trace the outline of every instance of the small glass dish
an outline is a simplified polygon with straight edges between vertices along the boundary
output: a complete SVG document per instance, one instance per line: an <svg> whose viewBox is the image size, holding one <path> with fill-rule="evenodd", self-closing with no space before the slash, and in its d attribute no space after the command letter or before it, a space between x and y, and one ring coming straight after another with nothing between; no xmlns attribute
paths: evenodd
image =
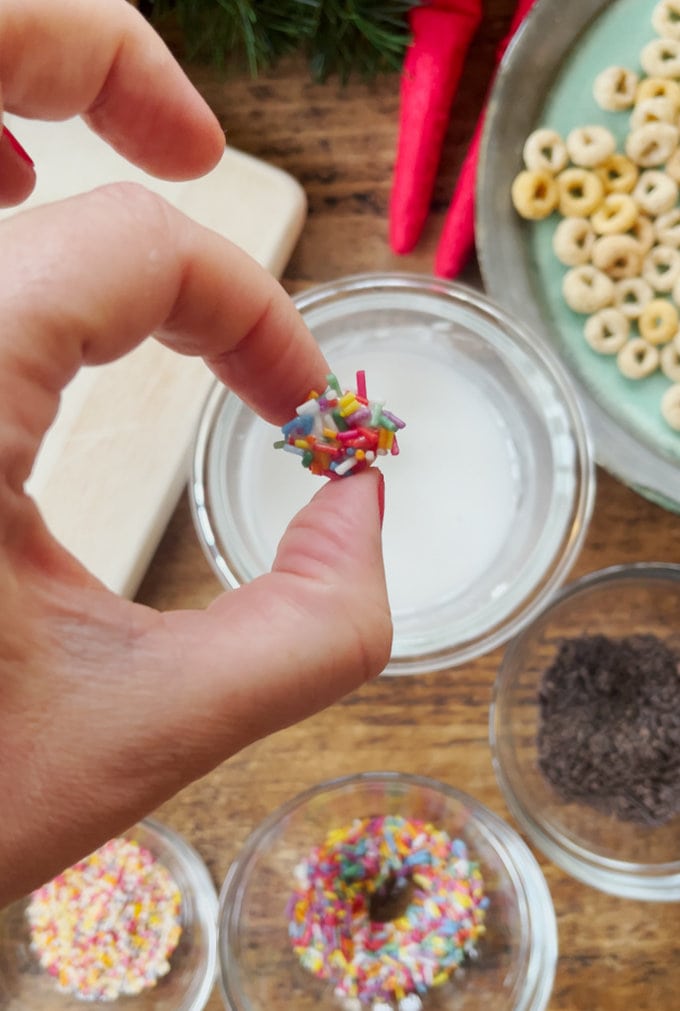
<svg viewBox="0 0 680 1011"><path fill-rule="evenodd" d="M509 806L520 827L548 858L574 877L605 892L627 898L677 902L680 898L680 814L664 824L653 825L624 819L581 800L565 799L566 792L555 789L540 769L537 737L541 721L539 691L545 671L552 663L565 640L600 635L617 641L632 636L655 636L680 658L680 565L645 563L607 568L593 573L563 588L543 612L506 649L497 678L490 716L490 737L496 774ZM607 732L602 722L597 727L598 738ZM640 804L632 789L629 793L631 804ZM611 792L603 795L606 806L610 804ZM611 709L619 704L612 695ZM613 748L606 749L613 762Z"/></svg>
<svg viewBox="0 0 680 1011"><path fill-rule="evenodd" d="M474 1011L491 1007L498 1011L537 1011L546 1007L551 994L557 955L556 923L549 891L536 861L521 838L495 814L461 792L428 778L387 772L372 772L321 783L290 801L267 818L251 835L228 873L221 891L218 940L221 986L225 1007L231 1011L263 1011L286 1006L301 1011L341 1011L347 1000L334 995L332 983L313 976L302 967L288 937L287 905L295 885L294 869L331 830L346 826L356 819L393 815L425 821L467 844L469 858L479 863L489 904L486 914L486 933L478 942L478 957L463 964L449 981L422 994L424 1011ZM370 1011L370 1001L362 1007Z"/></svg>
<svg viewBox="0 0 680 1011"><path fill-rule="evenodd" d="M181 918L182 932L179 943L170 960L170 971L152 988L137 996L122 996L114 1001L87 1000L59 992L52 977L42 969L31 948L26 912L28 898L16 902L0 912L0 1007L5 1011L80 1011L84 1008L125 1008L131 1011L203 1011L214 986L216 970L217 895L208 871L199 855L183 838L167 827L149 817L120 835L147 849L170 873L181 891Z"/></svg>
<svg viewBox="0 0 680 1011"><path fill-rule="evenodd" d="M594 497L594 466L584 419L569 379L556 358L517 323L473 290L433 278L403 274L369 274L349 278L304 292L295 301L344 388L351 386L357 369L366 371L368 398L382 401L406 422L399 458L383 457L386 492L383 548L395 634L387 674L411 674L438 670L461 664L503 643L525 625L566 577L586 534ZM291 455L271 449L280 432L260 419L232 393L218 383L207 402L197 436L190 487L192 511L199 539L214 570L224 586L234 588L268 571L286 525L320 485Z"/></svg>

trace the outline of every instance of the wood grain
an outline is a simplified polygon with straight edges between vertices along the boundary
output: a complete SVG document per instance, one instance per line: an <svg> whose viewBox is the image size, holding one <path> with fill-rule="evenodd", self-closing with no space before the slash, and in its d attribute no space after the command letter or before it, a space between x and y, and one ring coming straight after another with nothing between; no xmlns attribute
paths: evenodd
<svg viewBox="0 0 680 1011"><path fill-rule="evenodd" d="M484 23L473 45L448 134L432 210L423 239L413 254L401 259L391 254L387 245L387 209L396 137L398 82L395 77L370 86L355 81L343 90L336 83L312 84L302 64L293 61L255 83L241 78L226 80L206 67L188 67L189 73L218 114L232 143L289 171L302 182L309 200L309 220L283 278L289 292L361 270L396 269L431 272L435 247L452 188L486 90L496 45L509 24L512 0L488 0ZM217 885L251 829L277 805L321 779L372 769L394 769L433 776L467 791L503 817L510 818L494 778L487 736L488 707L500 650L458 670L407 679L380 679L327 711L249 748L162 807L157 816L186 835L204 856ZM629 1007L647 1011L675 1008L680 980L680 915L677 907L619 900L576 883L538 854L555 903L560 937L560 959L550 1011L616 1011ZM679 518L646 501L605 474L600 474L596 512L573 576L614 563L650 560L680 562ZM181 500L140 591L139 600L161 608L205 606L219 590L195 538L186 501ZM475 284L479 277L473 262L464 277ZM223 1007L217 990L208 1007L212 1011Z"/></svg>

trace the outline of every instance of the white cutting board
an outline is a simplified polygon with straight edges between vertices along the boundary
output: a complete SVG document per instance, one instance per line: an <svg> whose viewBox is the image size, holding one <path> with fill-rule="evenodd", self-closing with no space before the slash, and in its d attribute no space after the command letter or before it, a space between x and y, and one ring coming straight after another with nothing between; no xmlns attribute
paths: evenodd
<svg viewBox="0 0 680 1011"><path fill-rule="evenodd" d="M215 379L201 360L178 356L151 339L116 363L82 370L65 391L57 418L42 446L28 486L54 535L91 571L113 591L133 597L186 482L193 438L204 401ZM76 194L110 181L140 180L190 216L235 242L277 276L282 272L302 229L306 211L305 195L298 182L281 170L229 148L217 167L203 179L175 184L153 178L127 163L77 119L59 124L23 121L7 115L5 120L35 161L38 175L37 188L23 207L33 206ZM14 212L0 211L0 219Z"/></svg>

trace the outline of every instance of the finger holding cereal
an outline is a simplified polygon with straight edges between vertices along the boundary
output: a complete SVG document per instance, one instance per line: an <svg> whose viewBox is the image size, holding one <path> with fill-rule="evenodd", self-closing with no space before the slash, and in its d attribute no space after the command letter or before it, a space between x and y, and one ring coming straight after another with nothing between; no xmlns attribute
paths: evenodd
<svg viewBox="0 0 680 1011"><path fill-rule="evenodd" d="M630 322L622 312L615 308L608 307L598 311L587 319L584 328L584 335L587 342L592 349L599 354L606 355L615 355L622 349L628 338L630 327Z"/></svg>
<svg viewBox="0 0 680 1011"><path fill-rule="evenodd" d="M557 131L547 128L538 128L531 133L525 142L523 149L523 157L526 168L533 171L546 171L553 175L559 173L567 166L569 158L565 143Z"/></svg>
<svg viewBox="0 0 680 1011"><path fill-rule="evenodd" d="M573 163L577 166L587 168L594 168L609 159L616 149L616 142L614 136L607 128L597 125L588 125L572 129L566 137L566 148Z"/></svg>
<svg viewBox="0 0 680 1011"><path fill-rule="evenodd" d="M526 170L519 173L515 178L512 185L511 196L514 207L521 216L528 220L539 220L549 216L558 204L559 194L558 184L550 173L544 170Z"/></svg>
<svg viewBox="0 0 680 1011"><path fill-rule="evenodd" d="M613 281L605 274L590 264L585 264L571 269L565 274L562 284L562 292L568 306L576 313L590 315L611 304L614 292Z"/></svg>
<svg viewBox="0 0 680 1011"><path fill-rule="evenodd" d="M558 208L563 217L587 217L592 214L602 201L604 194L603 184L599 177L593 172L580 167L572 167L566 169L558 175L556 180L559 193Z"/></svg>
<svg viewBox="0 0 680 1011"><path fill-rule="evenodd" d="M633 105L636 96L639 78L635 72L622 66L610 66L601 71L595 79L593 86L593 96L600 107L607 111L621 111L629 108Z"/></svg>
<svg viewBox="0 0 680 1011"><path fill-rule="evenodd" d="M552 242L553 250L558 260L566 266L572 267L587 263L590 259L592 247L595 239L595 233L589 219L581 217L566 217L560 221L554 233Z"/></svg>
<svg viewBox="0 0 680 1011"><path fill-rule="evenodd" d="M659 354L657 349L641 338L633 338L627 342L617 355L617 364L621 373L628 379L639 380L652 374L659 366Z"/></svg>

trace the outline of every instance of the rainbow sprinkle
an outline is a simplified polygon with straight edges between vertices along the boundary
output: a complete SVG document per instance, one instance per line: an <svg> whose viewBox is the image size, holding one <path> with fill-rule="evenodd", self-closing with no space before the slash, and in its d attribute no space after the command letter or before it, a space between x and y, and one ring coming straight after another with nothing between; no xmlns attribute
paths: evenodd
<svg viewBox="0 0 680 1011"><path fill-rule="evenodd" d="M367 400L365 373L359 370L356 374L356 391L347 390L343 392L336 377L332 373L326 377L328 385L322 394L312 391L306 401L297 407L295 417L281 428L283 439L274 443L274 447L300 456L302 465L315 474L335 479L358 473L371 465L381 455L398 455L399 447L396 432L405 427L405 423L385 408L383 402Z"/></svg>
<svg viewBox="0 0 680 1011"><path fill-rule="evenodd" d="M86 1001L112 1001L124 995L135 995L154 986L170 969L169 959L178 944L181 932L180 919L181 898L179 888L165 867L158 862L149 851L134 842L119 838L111 841L34 892L27 908L32 950L37 954L41 966L55 979L58 990Z"/></svg>
<svg viewBox="0 0 680 1011"><path fill-rule="evenodd" d="M465 959L477 957L476 941L484 932L485 912L488 905L478 864L469 859L466 844L425 822L394 816L357 819L347 826L333 830L295 869L296 886L287 906L289 937L303 967L318 978L330 981L347 1011L358 1011L368 1004L375 1011L420 1011L422 994L447 982ZM396 895L408 888L407 905L384 923L371 918L375 897L387 889Z"/></svg>

